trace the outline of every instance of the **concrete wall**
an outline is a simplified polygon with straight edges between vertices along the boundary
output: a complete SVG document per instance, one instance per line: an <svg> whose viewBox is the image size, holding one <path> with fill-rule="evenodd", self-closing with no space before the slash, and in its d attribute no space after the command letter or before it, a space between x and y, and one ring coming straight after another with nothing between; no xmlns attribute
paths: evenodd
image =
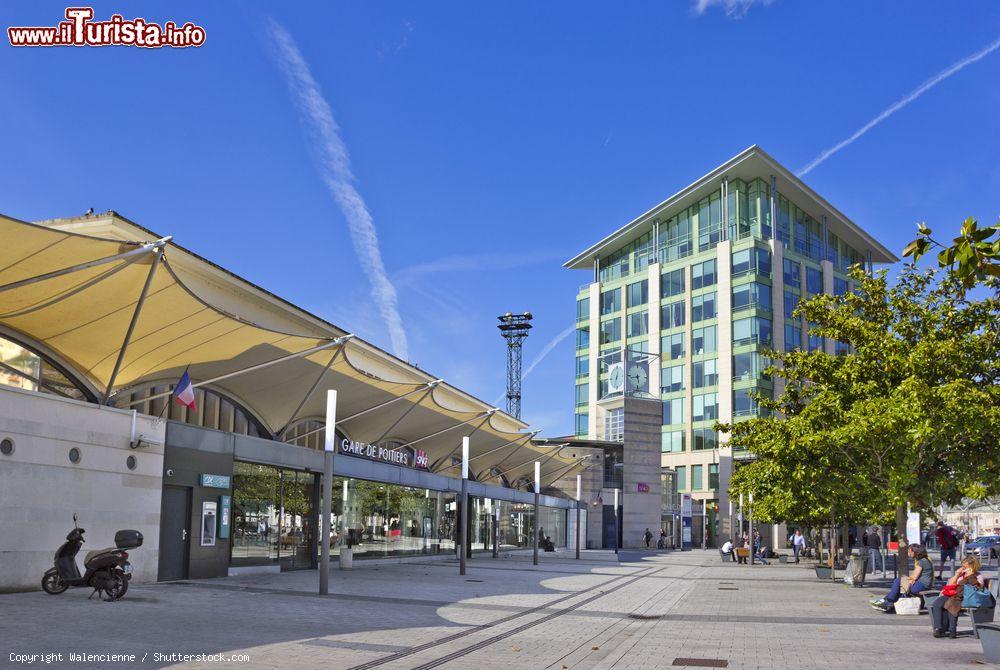
<svg viewBox="0 0 1000 670"><path fill-rule="evenodd" d="M622 516L622 546L627 547L645 547L643 536L647 528L653 533L654 541L658 539L661 520L661 470L660 461L662 414L662 405L660 400L626 397L624 401L624 458ZM639 492L640 485L644 485L648 490Z"/></svg>
<svg viewBox="0 0 1000 670"><path fill-rule="evenodd" d="M151 445L131 450L132 412L24 390L0 387L0 439L9 438L15 443L14 453L0 458L0 591L39 589L42 575L53 564L53 555L73 526L72 513L78 513L80 527L86 528L85 543L77 560L81 568L86 550L113 546L114 533L121 529L137 529L145 535L143 547L129 551L135 581L147 582L156 580L163 454L164 423L140 414L136 420L137 434L143 434ZM79 464L71 463L68 452L75 447L82 453ZM126 464L128 456L136 457L136 469L130 470Z"/></svg>

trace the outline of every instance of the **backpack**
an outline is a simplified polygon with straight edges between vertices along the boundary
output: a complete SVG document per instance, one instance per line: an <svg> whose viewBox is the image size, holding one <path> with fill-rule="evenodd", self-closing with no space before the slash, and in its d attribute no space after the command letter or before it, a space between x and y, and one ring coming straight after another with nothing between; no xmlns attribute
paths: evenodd
<svg viewBox="0 0 1000 670"><path fill-rule="evenodd" d="M944 550L950 550L958 547L958 543L957 536L955 531L951 526L947 526L942 529L941 545Z"/></svg>

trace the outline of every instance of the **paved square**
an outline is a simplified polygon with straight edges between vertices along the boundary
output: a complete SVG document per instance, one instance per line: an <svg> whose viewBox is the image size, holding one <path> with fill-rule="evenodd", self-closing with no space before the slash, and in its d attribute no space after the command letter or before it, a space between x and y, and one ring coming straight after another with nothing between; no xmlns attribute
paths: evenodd
<svg viewBox="0 0 1000 670"><path fill-rule="evenodd" d="M910 617L886 615L869 609L867 600L885 589L818 581L808 565L743 566L720 562L717 552L623 553L619 564L600 552L583 561L546 556L536 569L524 555L498 560L486 557L471 559L467 576L460 576L455 561L358 566L352 571L331 573L331 596L316 596L316 571L244 576L225 579L132 586L125 599L115 604L89 600L82 588L54 597L41 592L1 595L3 664L17 665L11 654L63 653L63 667L326 668L363 670L529 668L664 668L680 658L727 662L729 668L903 668L984 667L980 643L968 634L956 640L931 638L928 616ZM135 663L101 657L69 663L69 653L136 655ZM209 661L173 655L219 654ZM964 618L959 629L971 630Z"/></svg>

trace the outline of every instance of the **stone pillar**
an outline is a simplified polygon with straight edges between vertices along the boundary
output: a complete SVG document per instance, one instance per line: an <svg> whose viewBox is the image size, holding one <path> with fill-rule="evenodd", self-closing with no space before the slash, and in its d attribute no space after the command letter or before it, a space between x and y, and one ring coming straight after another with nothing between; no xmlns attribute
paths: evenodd
<svg viewBox="0 0 1000 670"><path fill-rule="evenodd" d="M588 439L597 439L598 431L597 403L599 399L600 380L599 375L600 329L600 314L601 284L595 281L589 287L589 323L590 333L588 355Z"/></svg>
<svg viewBox="0 0 1000 670"><path fill-rule="evenodd" d="M627 396L624 400L624 423L622 519L622 547L645 547L643 535L647 527L653 533L655 538L659 536L661 501L660 453L662 414L662 404L657 400Z"/></svg>
<svg viewBox="0 0 1000 670"><path fill-rule="evenodd" d="M660 398L661 376L661 340L660 336L661 326L660 294L661 290L661 275L659 263L652 263L648 268L648 350L650 357L648 366L649 380L649 393L655 398Z"/></svg>
<svg viewBox="0 0 1000 670"><path fill-rule="evenodd" d="M780 352L784 351L785 341L784 327L785 323L784 304L784 290L783 257L784 245L779 239L772 239L770 243L772 258L772 272L773 342L774 349ZM773 381L775 398L780 397L784 390L785 383L782 378L775 376Z"/></svg>
<svg viewBox="0 0 1000 670"><path fill-rule="evenodd" d="M717 303L718 315L717 324L718 370L719 374L718 397L719 423L732 423L733 397L732 359L733 355L731 257L731 242L727 240L717 244Z"/></svg>
<svg viewBox="0 0 1000 670"><path fill-rule="evenodd" d="M828 260L823 260L821 263L823 278L823 290L824 294L833 295L833 264ZM834 341L826 337L824 344L824 352L830 355L834 355Z"/></svg>

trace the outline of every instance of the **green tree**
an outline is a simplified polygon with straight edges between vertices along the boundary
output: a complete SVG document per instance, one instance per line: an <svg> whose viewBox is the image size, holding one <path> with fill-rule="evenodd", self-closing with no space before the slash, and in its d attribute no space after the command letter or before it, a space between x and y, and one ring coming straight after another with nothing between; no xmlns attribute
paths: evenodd
<svg viewBox="0 0 1000 670"><path fill-rule="evenodd" d="M953 239L949 246L937 241L932 236L932 230L924 223L918 224L918 237L907 245L903 252L904 257L912 257L914 263L934 247L940 249L937 258L940 267L946 268L967 288L990 277L1000 277L1000 223L990 227L980 228L975 218L969 217L963 222L959 235Z"/></svg>
<svg viewBox="0 0 1000 670"><path fill-rule="evenodd" d="M892 286L883 271L871 277L856 266L850 273L857 290L844 296L817 296L801 302L795 313L811 323L810 333L851 345L851 354L836 356L817 351L768 352L775 364L768 371L786 382L784 390L777 398L756 397L773 415L718 428L730 431L732 447L748 449L757 459L733 473L732 490L755 494L755 515L770 521L788 520L855 519L889 521L895 508L898 525L904 525L906 505L928 512L939 502L955 503L970 493L994 495L1000 491L1000 460L996 436L1000 434L1000 373L997 362L997 328L1000 303L995 296L976 301L968 298L962 277L939 270L923 271L908 265Z"/></svg>

